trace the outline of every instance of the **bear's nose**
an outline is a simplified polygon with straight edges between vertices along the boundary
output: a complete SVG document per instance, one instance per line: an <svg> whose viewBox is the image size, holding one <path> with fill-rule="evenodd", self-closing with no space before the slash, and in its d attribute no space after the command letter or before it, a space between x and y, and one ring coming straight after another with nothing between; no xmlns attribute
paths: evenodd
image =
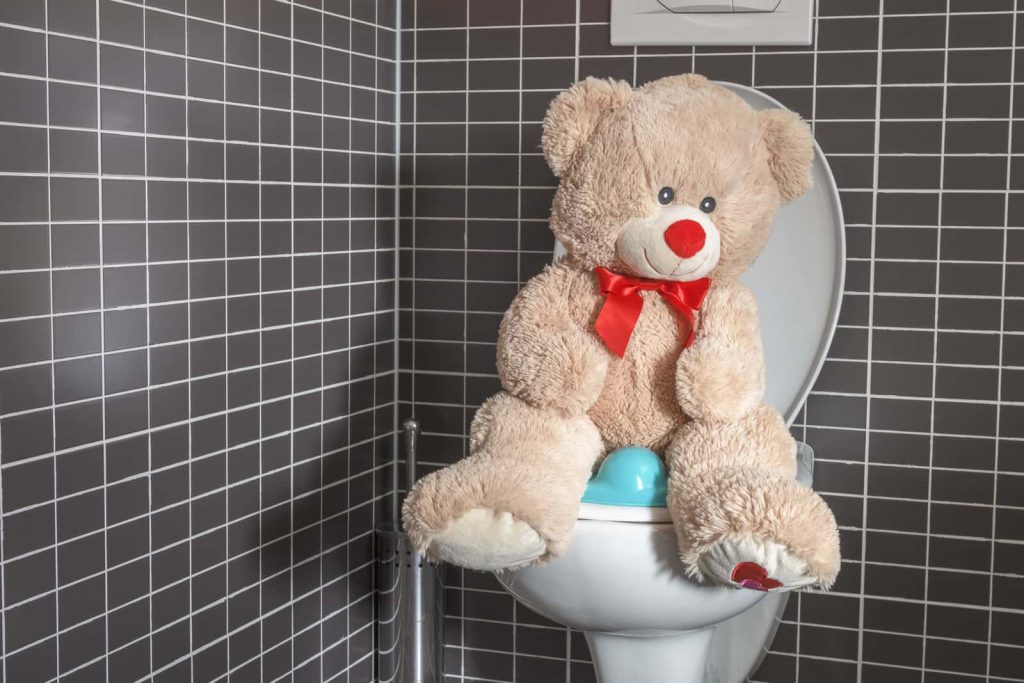
<svg viewBox="0 0 1024 683"><path fill-rule="evenodd" d="M667 228L664 234L665 242L674 253L682 258L689 258L698 253L705 246L706 235L704 230L697 221L687 219L674 222Z"/></svg>

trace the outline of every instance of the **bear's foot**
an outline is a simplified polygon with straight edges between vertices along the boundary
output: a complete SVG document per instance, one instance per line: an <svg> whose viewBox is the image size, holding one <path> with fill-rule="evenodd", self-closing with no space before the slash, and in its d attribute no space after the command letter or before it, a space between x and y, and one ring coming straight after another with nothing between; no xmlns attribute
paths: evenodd
<svg viewBox="0 0 1024 683"><path fill-rule="evenodd" d="M720 540L697 557L695 565L702 577L726 585L762 591L783 592L810 586L821 583L809 568L808 564L780 543L757 539L750 535Z"/></svg>
<svg viewBox="0 0 1024 683"><path fill-rule="evenodd" d="M513 517L509 512L500 512L485 508L472 508L453 521L444 529L429 539L426 552L433 558L471 569L482 570L513 569L525 566L535 561L547 552L546 543L530 525Z"/></svg>

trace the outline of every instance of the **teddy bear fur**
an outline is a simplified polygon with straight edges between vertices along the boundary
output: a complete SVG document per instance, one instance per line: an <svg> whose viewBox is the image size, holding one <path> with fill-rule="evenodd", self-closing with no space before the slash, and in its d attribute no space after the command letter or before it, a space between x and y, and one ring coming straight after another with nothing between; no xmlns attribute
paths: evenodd
<svg viewBox="0 0 1024 683"><path fill-rule="evenodd" d="M663 455L670 472L668 504L679 540L680 556L692 577L730 584L732 564L752 560L780 576L785 588L832 585L840 565L836 520L819 496L795 480L795 444L779 414L764 402L764 369L755 298L737 279L763 250L777 208L809 189L813 145L808 126L790 111L754 111L733 93L694 74L660 79L634 90L625 82L586 79L556 98L544 121L542 146L547 162L559 180L549 226L569 253L530 281L512 303L500 326L496 363L503 390L480 407L471 428L468 458L423 478L406 497L403 522L416 547L437 558L480 569L516 567L557 557L568 545L584 488L596 464L610 451L625 445L645 446ZM721 236L720 259L710 275L712 286L696 316L696 339L688 348L678 313L655 292L643 292L644 306L623 358L611 353L593 327L604 300L593 270L600 266L618 273L638 275L617 248L619 234L634 221L659 211L658 188L674 187L676 203L696 207L706 195L718 200L712 218Z"/></svg>

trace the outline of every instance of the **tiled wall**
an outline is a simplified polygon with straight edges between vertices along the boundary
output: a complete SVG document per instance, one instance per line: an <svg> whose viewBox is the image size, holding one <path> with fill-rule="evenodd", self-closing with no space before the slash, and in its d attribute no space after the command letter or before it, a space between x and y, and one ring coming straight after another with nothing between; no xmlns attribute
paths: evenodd
<svg viewBox="0 0 1024 683"><path fill-rule="evenodd" d="M549 260L553 241L545 226L554 183L539 153L540 120L555 93L586 74L640 82L688 70L759 87L810 119L840 184L848 225L848 275L841 324L824 369L795 431L817 449L816 487L828 498L841 523L845 563L832 595L804 594L792 600L784 623L755 681L786 683L1024 681L1024 239L1024 166L1019 155L1024 134L1011 115L1024 115L1016 54L1020 30L1015 0L820 0L811 48L621 48L608 45L608 0L406 0L403 11L400 413L417 415L424 427L423 469L460 458L473 409L498 388L494 365L497 322L517 289ZM448 603L447 662L450 679L541 682L594 680L583 640L517 606L488 575L452 572Z"/></svg>
<svg viewBox="0 0 1024 683"><path fill-rule="evenodd" d="M372 527L385 510L394 415L396 7L390 0L2 0L0 14L0 472L2 480L3 679L9 683L110 681L368 681L373 675Z"/></svg>

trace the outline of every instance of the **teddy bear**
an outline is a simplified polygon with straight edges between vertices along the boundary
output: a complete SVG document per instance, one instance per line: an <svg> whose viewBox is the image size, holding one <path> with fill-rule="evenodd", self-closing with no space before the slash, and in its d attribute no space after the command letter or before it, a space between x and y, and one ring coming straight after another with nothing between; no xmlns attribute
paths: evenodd
<svg viewBox="0 0 1024 683"><path fill-rule="evenodd" d="M696 74L665 77L634 89L627 82L586 78L555 98L543 121L542 150L558 182L549 226L568 254L528 282L511 304L500 325L496 366L503 390L480 406L470 428L468 457L421 479L405 497L403 523L415 547L433 558L478 570L513 569L557 558L569 545L582 494L595 467L611 450L627 446L644 446L662 455L669 473L667 503L678 539L681 562L692 579L740 587L776 590L832 586L840 567L839 538L834 517L822 498L796 480L796 444L779 413L764 402L764 363L754 295L737 280L765 246L777 208L810 189L813 142L808 125L792 112L775 108L757 112L731 91Z"/></svg>

